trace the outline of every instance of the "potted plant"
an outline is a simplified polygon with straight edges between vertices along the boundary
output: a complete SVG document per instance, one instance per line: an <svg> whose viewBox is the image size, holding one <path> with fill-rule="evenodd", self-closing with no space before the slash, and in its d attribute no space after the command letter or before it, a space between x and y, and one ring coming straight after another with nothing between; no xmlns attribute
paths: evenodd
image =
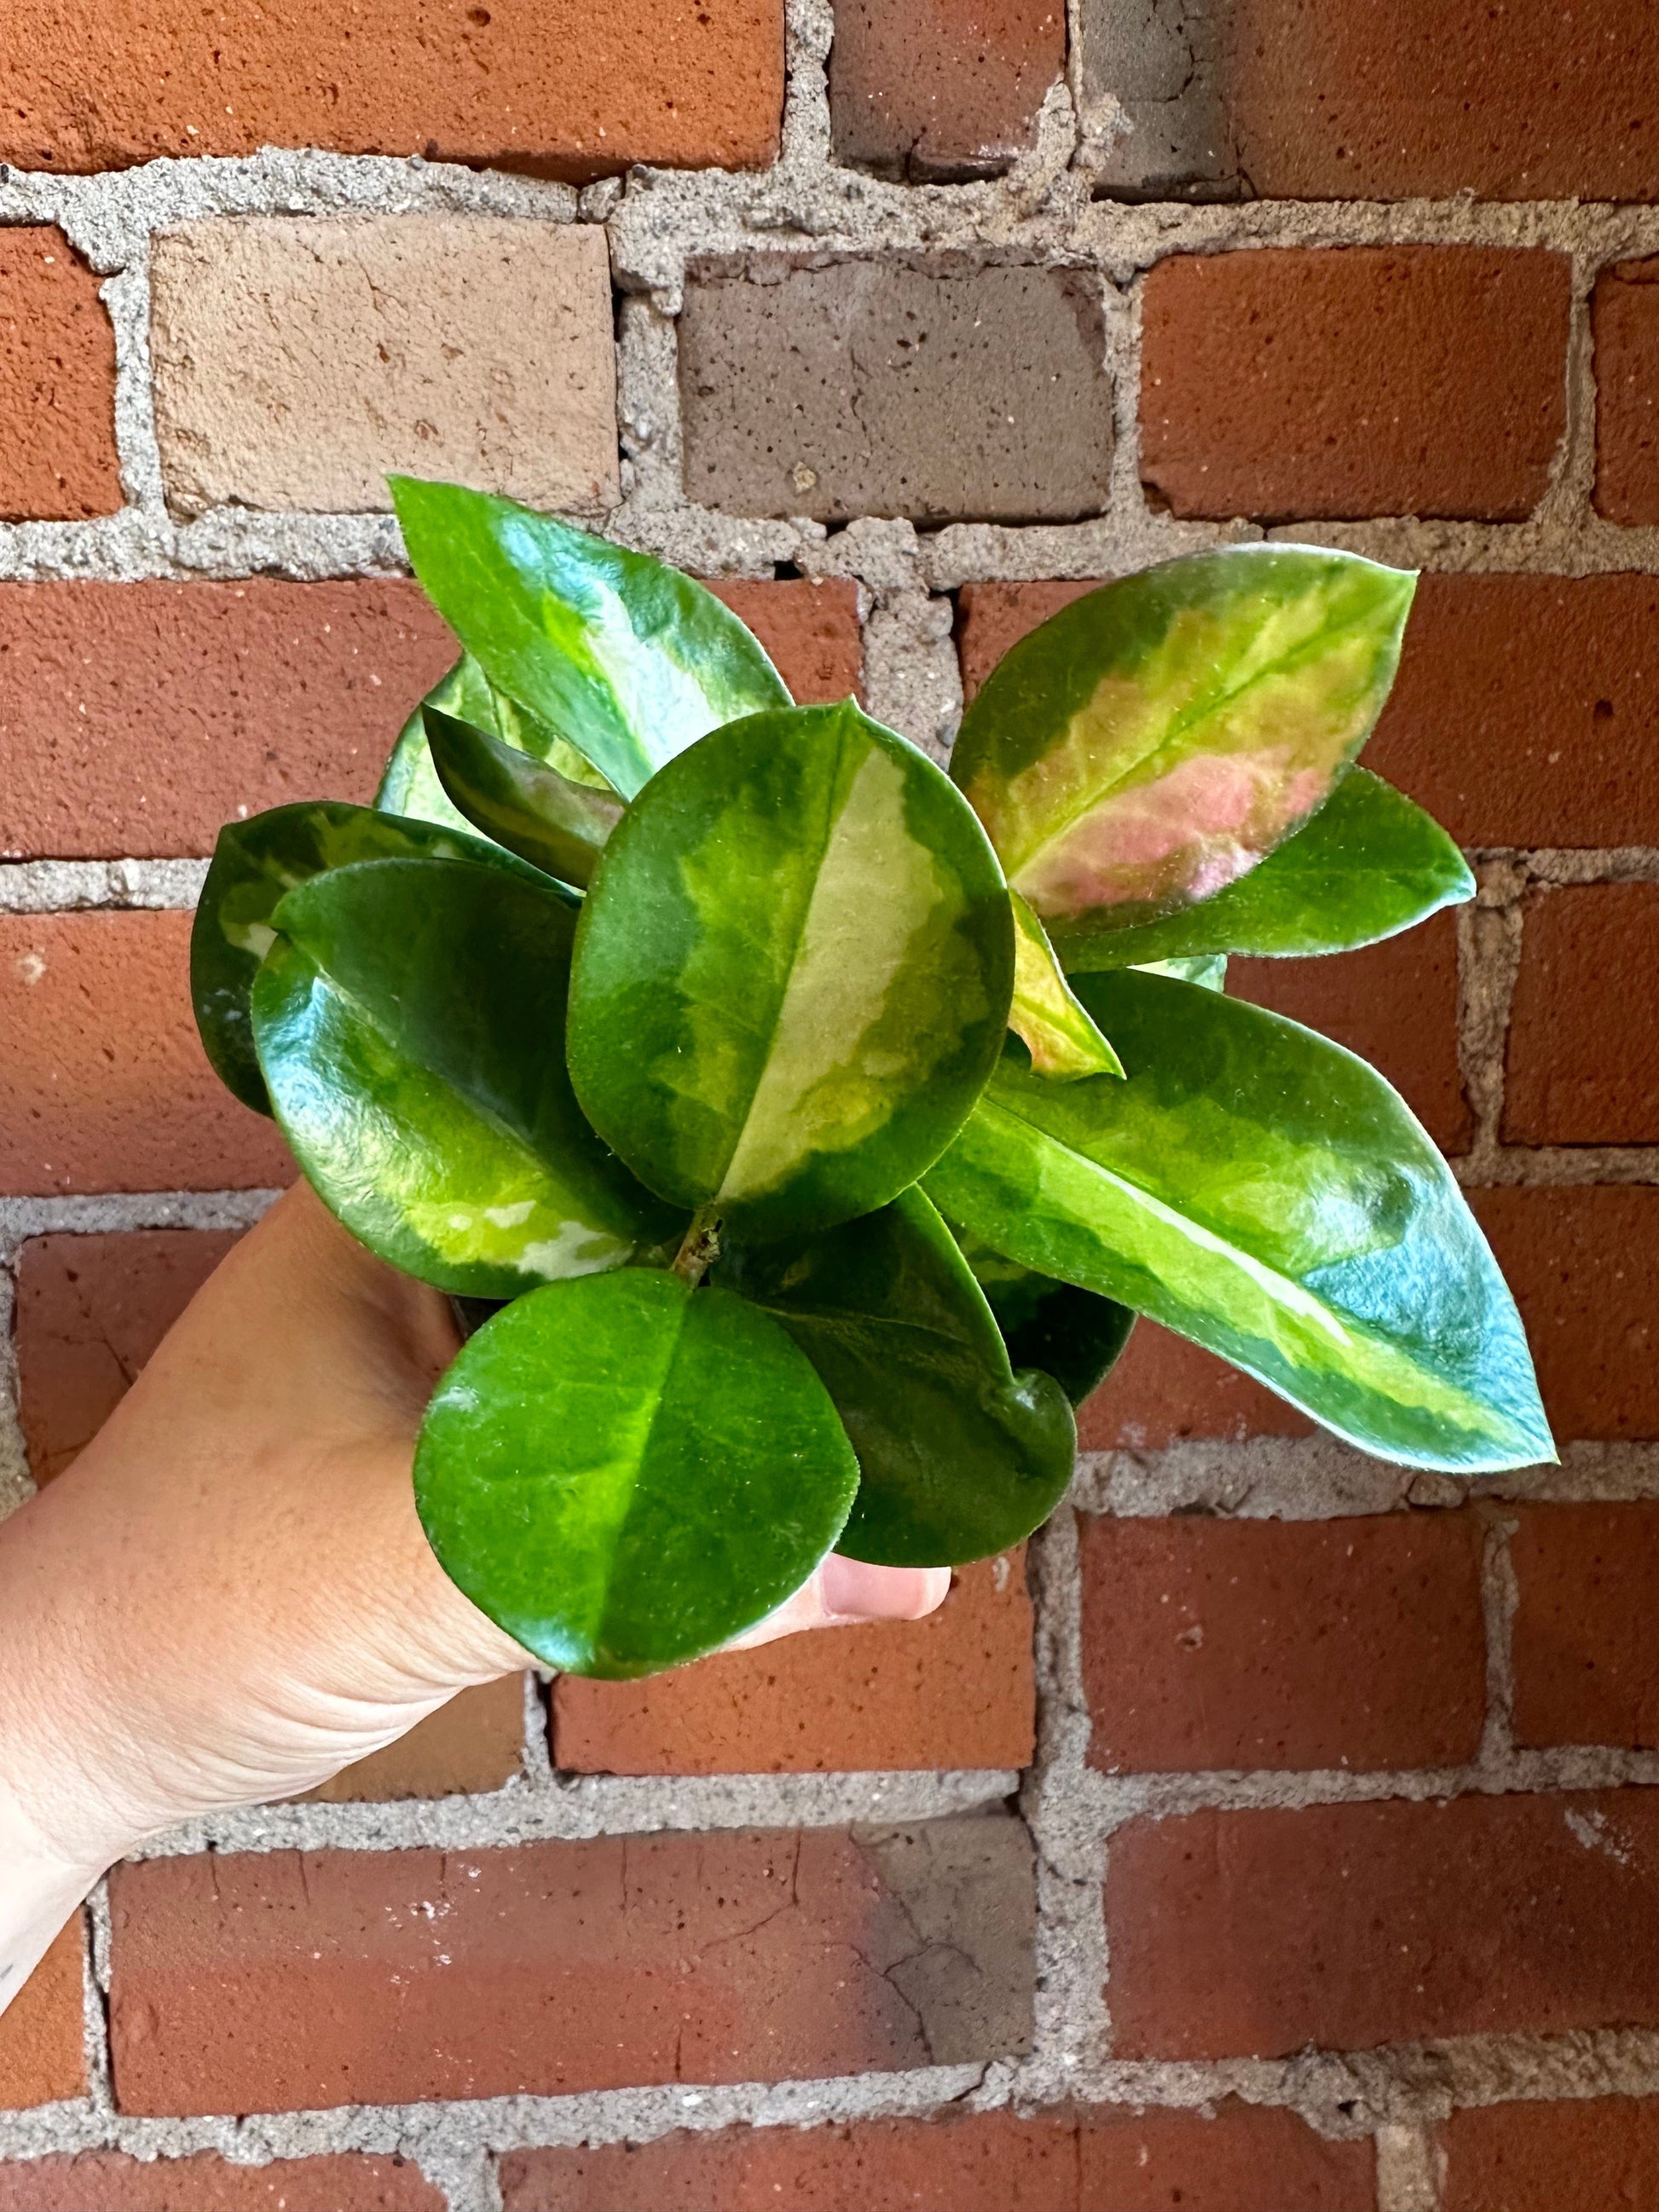
<svg viewBox="0 0 1659 2212"><path fill-rule="evenodd" d="M1082 597L1012 648L967 711L949 774L854 704L798 708L756 639L709 592L670 568L497 497L403 477L392 488L411 563L465 650L398 738L374 809L325 802L282 807L222 832L196 920L192 983L206 1049L235 1095L275 1117L323 1201L374 1252L485 1314L433 1395L415 1458L417 1504L437 1557L483 1610L556 1668L634 1676L713 1650L780 1604L831 1547L892 1565L957 1564L1017 1542L1045 1519L1070 1479L1075 1404L1102 1379L1142 1312L1233 1361L1358 1447L1409 1464L1472 1474L1553 1457L1523 1334L1507 1289L1443 1160L1390 1086L1334 1042L1223 993L1225 956L1327 954L1377 940L1473 892L1462 856L1421 810L1353 763L1391 685L1415 579L1336 550L1250 544L1180 558Z"/></svg>

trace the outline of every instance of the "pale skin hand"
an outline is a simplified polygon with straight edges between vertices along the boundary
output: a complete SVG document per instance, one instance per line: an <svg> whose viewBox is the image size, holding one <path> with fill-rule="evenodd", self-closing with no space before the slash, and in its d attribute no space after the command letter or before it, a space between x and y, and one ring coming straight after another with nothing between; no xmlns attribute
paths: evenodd
<svg viewBox="0 0 1659 2212"><path fill-rule="evenodd" d="M524 1668L529 1657L447 1580L427 1545L414 1510L410 1472L415 1437L431 1387L458 1346L447 1301L365 1253L302 1186L285 1196L221 1265L76 1465L0 1528L0 2011L100 1873L142 1841L185 1817L295 1795L394 1739L459 1691ZM852 1620L921 1618L944 1599L949 1571L878 1568L835 1559L745 1643Z"/></svg>

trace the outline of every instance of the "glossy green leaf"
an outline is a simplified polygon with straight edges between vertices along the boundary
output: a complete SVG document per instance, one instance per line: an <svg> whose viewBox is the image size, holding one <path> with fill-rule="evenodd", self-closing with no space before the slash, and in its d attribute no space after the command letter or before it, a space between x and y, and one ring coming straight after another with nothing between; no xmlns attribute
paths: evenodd
<svg viewBox="0 0 1659 2212"><path fill-rule="evenodd" d="M1207 900L1151 923L1104 933L1059 930L1056 946L1072 972L1219 952L1270 957L1324 954L1357 948L1398 933L1445 907L1474 897L1475 880L1452 839L1424 811L1364 768L1346 771L1318 813L1253 871Z"/></svg>
<svg viewBox="0 0 1659 2212"><path fill-rule="evenodd" d="M964 1132L926 1181L941 1210L1011 1259L1146 1313L1244 1369L1359 1448L1407 1463L1468 1473L1535 1463L1553 1455L1520 1320L1482 1236L1441 1156L1390 1087L1364 1064L1327 1040L1263 1010L1167 979L1126 970L1081 979L1079 994L1116 1043L1129 1076L1060 1086L1042 1081L1008 1054Z"/></svg>
<svg viewBox="0 0 1659 2212"><path fill-rule="evenodd" d="M1211 896L1243 876L1319 807L1376 721L1393 679L1415 578L1340 551L1270 545L1237 546L1182 558L1122 579L1068 605L1014 647L988 678L965 714L951 771L987 825L1012 886L1029 900L1059 944L1084 932L1138 924Z"/></svg>
<svg viewBox="0 0 1659 2212"><path fill-rule="evenodd" d="M1080 1406L1107 1376L1127 1345L1135 1318L1133 1311L1112 1300L1021 1267L957 1226L953 1233L995 1316L1013 1366L1041 1369L1055 1378L1073 1406Z"/></svg>
<svg viewBox="0 0 1659 2212"><path fill-rule="evenodd" d="M447 797L466 818L500 845L564 882L585 886L623 808L615 796L573 781L489 732L429 706L422 716L432 763Z"/></svg>
<svg viewBox="0 0 1659 2212"><path fill-rule="evenodd" d="M613 787L577 750L540 719L495 689L471 654L464 654L408 716L390 756L374 802L380 811L428 820L477 836L483 834L448 797L430 754L424 726L424 711L428 706L449 714L553 769L564 779L615 800Z"/></svg>
<svg viewBox="0 0 1659 2212"><path fill-rule="evenodd" d="M824 1387L785 1330L768 1316L719 1289L693 1290L670 1272L637 1268L536 1291L501 1312L465 1344L428 1405L415 1460L416 1502L434 1552L453 1579L480 1608L546 1664L568 1672L623 1679L647 1674L707 1654L767 1616L805 1581L840 1534L858 1484L858 1466Z"/></svg>
<svg viewBox="0 0 1659 2212"><path fill-rule="evenodd" d="M289 891L272 916L278 934L261 966L252 998L254 1036L279 1125L318 1194L362 1243L407 1272L455 1294L509 1298L540 1282L605 1270L679 1235L684 1222L635 1184L587 1125L569 1088L562 1043L574 912L556 890L487 865L449 860L385 860L334 869Z"/></svg>
<svg viewBox="0 0 1659 2212"><path fill-rule="evenodd" d="M775 1316L810 1358L833 1400L860 1462L862 1485L838 1549L860 1559L896 1565L958 1565L1020 1541L1046 1518L1069 1484L1075 1453L1075 1428L1062 1388L1047 1373L1013 1371L991 1310L945 1224L920 1191L911 1189L884 1208L805 1240L729 1250L714 1278Z"/></svg>
<svg viewBox="0 0 1659 2212"><path fill-rule="evenodd" d="M197 1021L209 1060L230 1090L244 1103L269 1115L270 1105L252 1040L248 1003L259 963L274 939L271 914L288 890L321 871L368 859L425 857L493 862L527 877L538 874L502 850L482 842L465 822L454 831L343 803L319 801L289 805L227 826L222 830L195 913L191 953L191 990Z"/></svg>
<svg viewBox="0 0 1659 2212"><path fill-rule="evenodd" d="M494 685L561 733L628 799L664 764L708 732L735 719L790 703L787 687L753 635L712 592L674 568L504 499L452 485L396 476L388 478L410 562L428 595Z"/></svg>
<svg viewBox="0 0 1659 2212"><path fill-rule="evenodd" d="M1014 985L1008 1025L1027 1047L1034 1069L1053 1079L1067 1080L1100 1073L1123 1073L1116 1055L1069 988L1040 921L1024 900L1010 892L1015 934Z"/></svg>
<svg viewBox="0 0 1659 2212"><path fill-rule="evenodd" d="M735 1233L750 1238L799 1233L872 1210L908 1186L951 1140L994 1065L1009 1012L1013 928L1000 870L975 818L951 784L920 751L848 702L752 717L727 726L667 765L630 806L609 842L584 906L572 979L568 1052L576 1095L599 1131L649 1187L678 1205L714 1205Z"/></svg>

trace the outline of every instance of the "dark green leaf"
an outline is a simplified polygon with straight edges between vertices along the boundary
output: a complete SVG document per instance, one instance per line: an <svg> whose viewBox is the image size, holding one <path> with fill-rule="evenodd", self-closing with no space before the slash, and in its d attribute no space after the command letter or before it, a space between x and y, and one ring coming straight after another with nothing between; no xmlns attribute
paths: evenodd
<svg viewBox="0 0 1659 2212"><path fill-rule="evenodd" d="M684 1220L640 1188L597 1138L578 1109L565 1070L562 1038L574 915L557 891L494 866L446 860L366 861L317 876L287 895L272 918L278 934L260 969L252 996L253 1034L280 1127L318 1194L365 1244L407 1272L453 1293L507 1299L538 1283L611 1268L680 1233Z"/></svg>
<svg viewBox="0 0 1659 2212"><path fill-rule="evenodd" d="M430 598L495 685L568 740L627 800L668 760L726 721L789 703L788 690L752 633L712 593L674 568L510 501L457 486L395 476L388 478L411 564Z"/></svg>
<svg viewBox="0 0 1659 2212"><path fill-rule="evenodd" d="M1263 544L1191 555L1121 580L1070 605L1012 647L966 711L951 769L990 832L1012 887L1030 901L1060 945L1058 932L1142 922L1211 896L1245 873L1318 808L1372 727L1391 685L1415 578L1340 551Z"/></svg>
<svg viewBox="0 0 1659 2212"><path fill-rule="evenodd" d="M1050 1513L1069 1483L1075 1452L1075 1428L1061 1389L1047 1373L1013 1372L992 1312L944 1222L920 1191L909 1190L887 1207L802 1242L736 1249L721 1261L717 1279L775 1316L809 1357L835 1402L860 1462L862 1486L838 1549L857 1559L896 1565L957 1565L1019 1542Z"/></svg>
<svg viewBox="0 0 1659 2212"><path fill-rule="evenodd" d="M1454 842L1424 811L1368 771L1356 767L1346 772L1319 812L1252 872L1206 901L1149 924L1100 933L1060 930L1056 946L1071 973L1220 951L1268 957L1322 954L1357 948L1400 933L1443 908L1474 897L1475 881Z"/></svg>
<svg viewBox="0 0 1659 2212"><path fill-rule="evenodd" d="M1553 1456L1523 1333L1508 1291L1443 1160L1397 1096L1370 1068L1328 1041L1259 1008L1164 978L1125 970L1080 979L1080 995L1117 1044L1129 1077L1054 1086L1033 1075L1010 1053L958 1140L927 1179L940 1209L1011 1259L1146 1313L1247 1370L1358 1447L1407 1463L1468 1473L1531 1464Z"/></svg>
<svg viewBox="0 0 1659 2212"><path fill-rule="evenodd" d="M222 829L196 911L191 943L191 986L196 1017L209 1060L234 1096L257 1110L269 1115L270 1106L250 1029L249 999L260 962L274 937L271 913L288 890L321 871L372 858L430 857L493 862L527 877L539 876L511 855L481 841L463 821L455 831L343 803L318 801L285 805Z"/></svg>
<svg viewBox="0 0 1659 2212"><path fill-rule="evenodd" d="M467 1342L429 1403L415 1460L416 1506L438 1560L475 1604L546 1664L573 1673L625 1679L650 1673L711 1652L772 1612L810 1577L841 1532L858 1483L857 1465L830 1401L807 1360L774 1320L718 1289L696 1291L666 1271L639 1269L538 1290L506 1308Z"/></svg>
<svg viewBox="0 0 1659 2212"><path fill-rule="evenodd" d="M422 714L432 762L447 797L469 821L507 849L564 882L585 886L623 808L619 799L565 777L484 731L428 705Z"/></svg>
<svg viewBox="0 0 1659 2212"><path fill-rule="evenodd" d="M664 769L629 809L608 845L584 907L572 983L568 1061L577 1095L595 1126L649 1187L678 1204L716 1206L736 1233L749 1238L801 1233L880 1206L915 1180L959 1128L996 1060L1011 1002L1013 937L1008 902L994 857L966 804L923 754L847 703L752 717L724 728Z"/></svg>
<svg viewBox="0 0 1659 2212"><path fill-rule="evenodd" d="M1122 1069L1109 1041L1103 1038L1068 986L1042 925L1027 902L1012 891L1009 894L1015 929L1015 977L1009 1025L1025 1044L1036 1072L1054 1079L1067 1080L1103 1073L1121 1075Z"/></svg>
<svg viewBox="0 0 1659 2212"><path fill-rule="evenodd" d="M954 1234L999 1325L1013 1365L1041 1369L1057 1379L1073 1407L1080 1406L1107 1376L1127 1345L1136 1316L1128 1309L1109 1299L1036 1273L1005 1257L960 1227Z"/></svg>

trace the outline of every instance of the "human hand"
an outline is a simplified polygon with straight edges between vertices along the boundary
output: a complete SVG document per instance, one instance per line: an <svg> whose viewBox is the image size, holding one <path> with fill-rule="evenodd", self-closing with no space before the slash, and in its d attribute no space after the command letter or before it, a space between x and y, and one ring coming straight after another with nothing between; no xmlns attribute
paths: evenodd
<svg viewBox="0 0 1659 2212"><path fill-rule="evenodd" d="M457 1692L532 1662L445 1577L420 1529L410 1478L415 1437L434 1381L458 1348L447 1300L381 1263L349 1237L303 1184L284 1196L218 1267L76 1466L0 1528L0 1969L6 1958L8 1838L59 1874L69 1908L106 1866L145 1838L191 1814L295 1795L395 1738ZM831 1557L799 1594L743 1642L853 1620L920 1618L942 1601L949 1571L881 1568Z"/></svg>

